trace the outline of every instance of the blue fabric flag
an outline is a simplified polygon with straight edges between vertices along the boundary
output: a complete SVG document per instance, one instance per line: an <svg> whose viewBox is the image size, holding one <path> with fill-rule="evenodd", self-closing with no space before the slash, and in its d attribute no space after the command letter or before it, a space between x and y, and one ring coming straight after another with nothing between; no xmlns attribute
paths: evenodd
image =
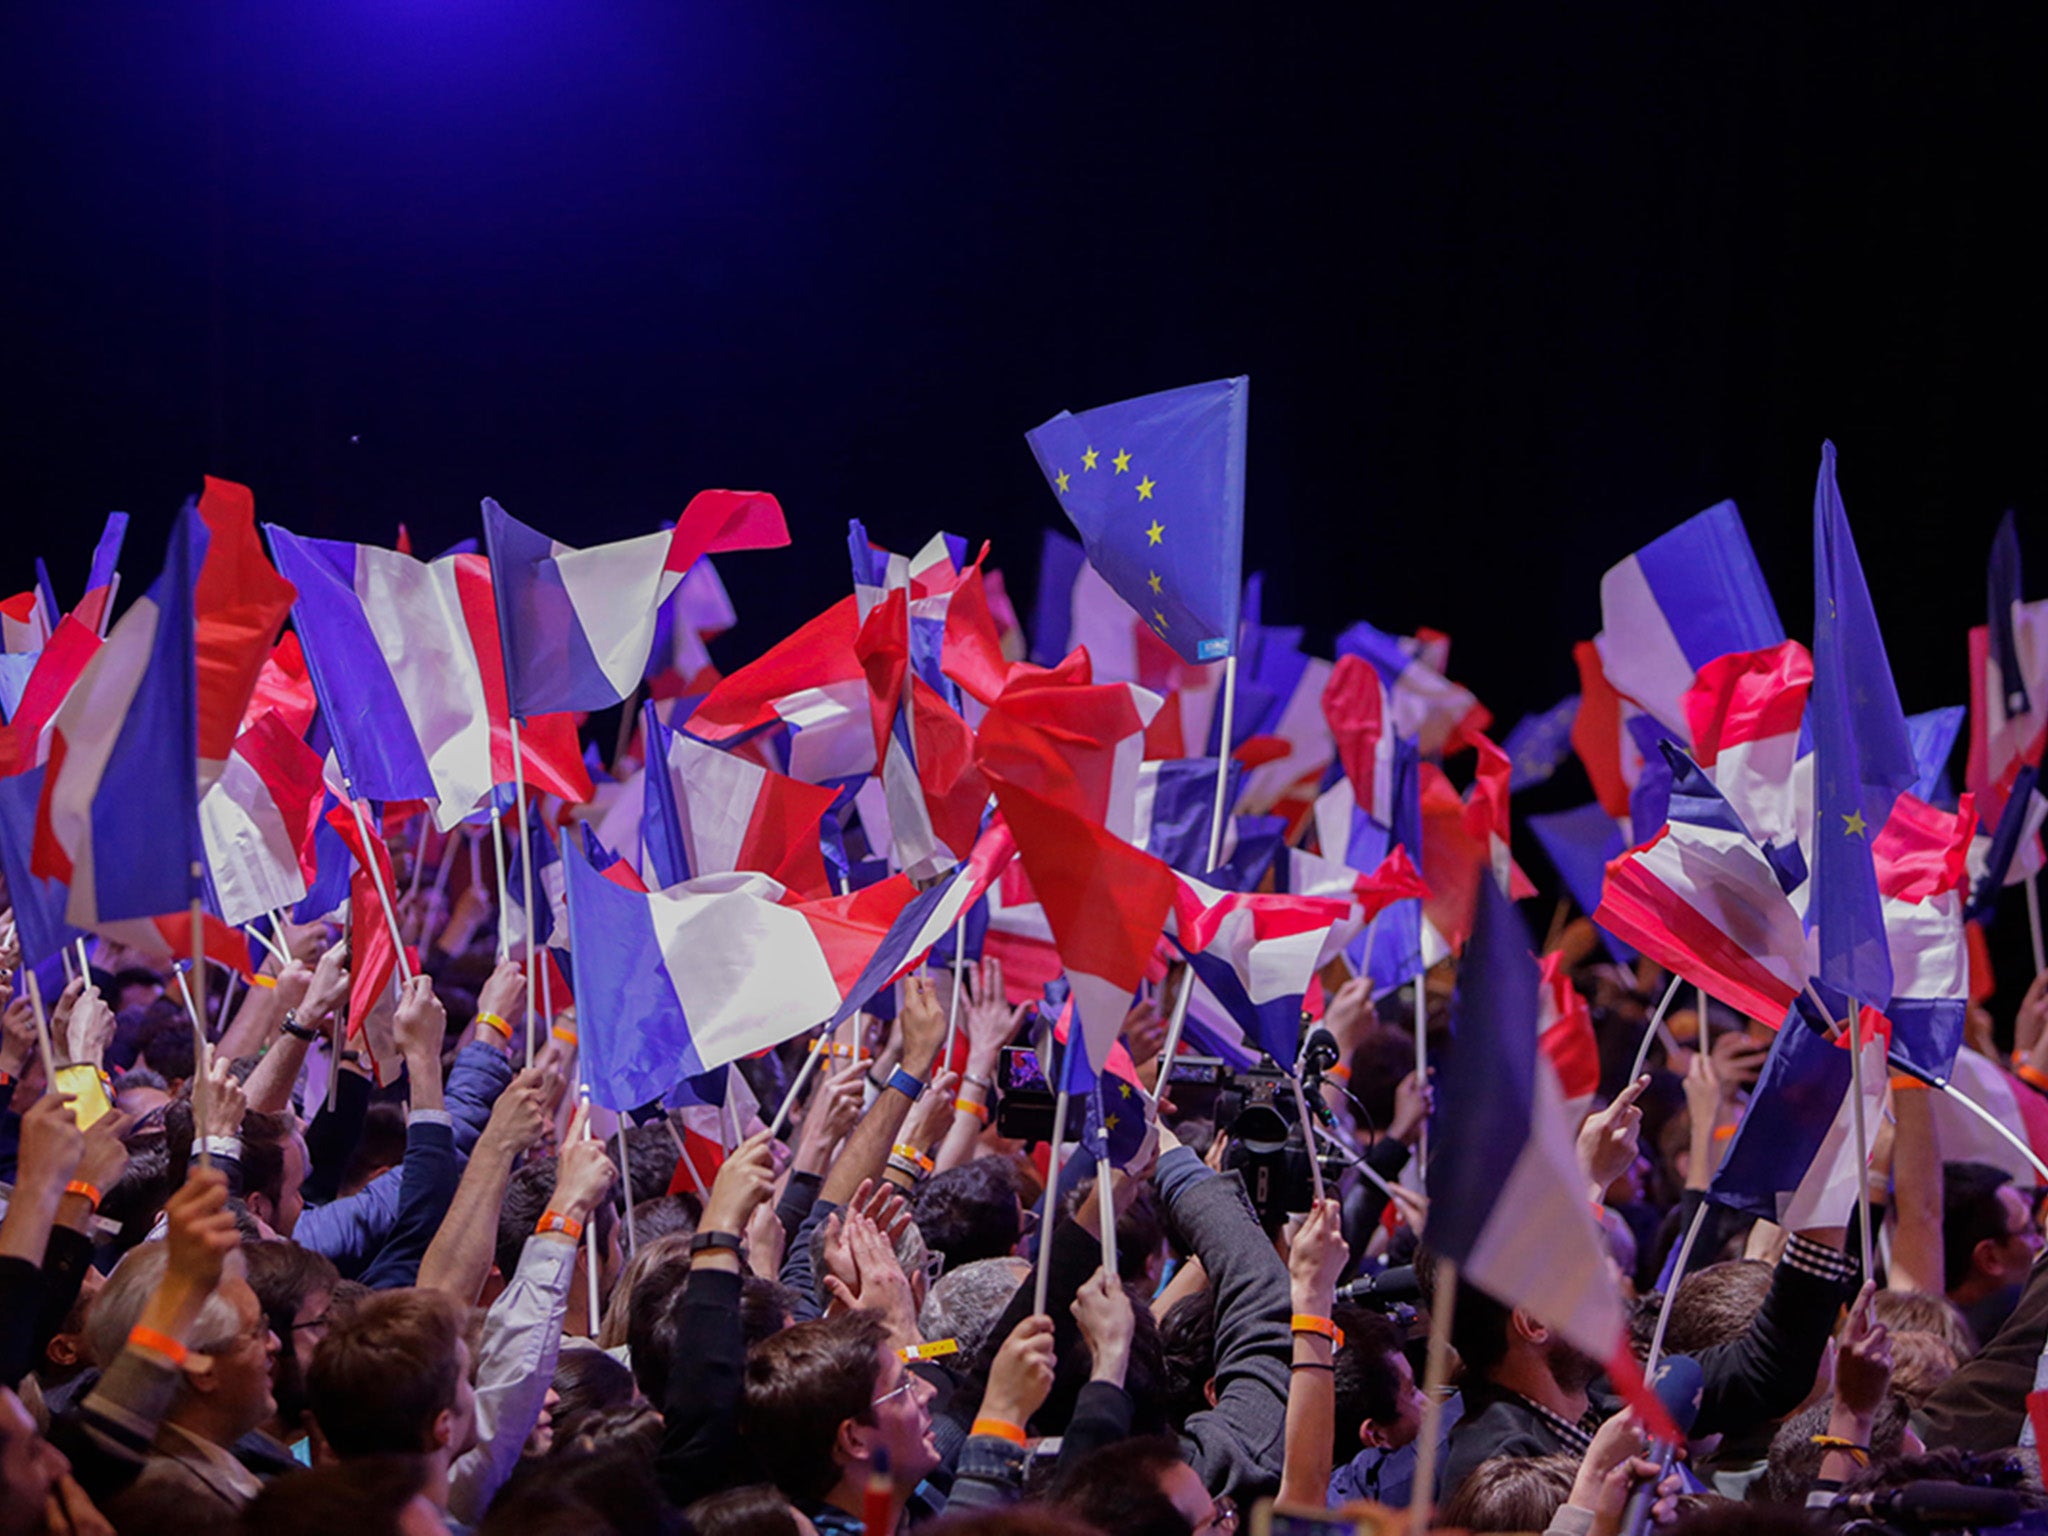
<svg viewBox="0 0 2048 1536"><path fill-rule="evenodd" d="M1569 811L1528 816L1527 825L1542 847L1574 901L1589 915L1598 909L1602 896L1606 863L1626 851L1627 841L1619 824L1596 801ZM1603 929L1599 930L1608 951L1624 964L1634 964L1636 951Z"/></svg>
<svg viewBox="0 0 2048 1536"><path fill-rule="evenodd" d="M1143 1095L1134 1085L1112 1073L1103 1073L1088 1093L1081 1140L1098 1165L1106 1162L1114 1167L1125 1167L1142 1147L1146 1135L1148 1115Z"/></svg>
<svg viewBox="0 0 2048 1536"><path fill-rule="evenodd" d="M651 700L643 706L643 726L646 769L643 778L643 804L641 836L646 863L644 873L652 889L664 889L692 878L674 783L668 771L669 747L675 733L658 718L655 702Z"/></svg>
<svg viewBox="0 0 2048 1536"><path fill-rule="evenodd" d="M46 771L41 765L27 772L0 779L0 868L4 873L12 904L20 950L25 962L33 966L58 955L83 932L64 921L69 888L60 881L37 879L30 868L37 808Z"/></svg>
<svg viewBox="0 0 2048 1536"><path fill-rule="evenodd" d="M1501 745L1511 761L1510 793L1514 793L1548 782L1572 751L1571 735L1581 700L1579 694L1571 694L1548 709L1524 716L1508 733Z"/></svg>
<svg viewBox="0 0 2048 1536"><path fill-rule="evenodd" d="M1907 791L1918 799L1952 809L1956 801L1947 775L1947 764L1967 716L1967 707L1958 705L1920 713L1906 718L1905 722L1918 775Z"/></svg>
<svg viewBox="0 0 2048 1536"><path fill-rule="evenodd" d="M2004 695L2004 708L2007 718L2030 713L2031 708L2019 656L2012 609L2023 598L2021 551L2012 510L2007 510L1994 538L1987 574L1988 604L1988 656L1997 663Z"/></svg>
<svg viewBox="0 0 2048 1536"><path fill-rule="evenodd" d="M1249 379L1238 377L1144 396L1076 414L1063 412L1025 435L1042 472L1080 535L1088 558L1110 585L1183 660L1193 663L1221 660L1236 651L1241 595L1244 485Z"/></svg>
<svg viewBox="0 0 2048 1536"><path fill-rule="evenodd" d="M1886 823L1896 798L1920 777L1883 643L1836 481L1834 445L1824 444L1814 501L1815 591L1814 677L1808 710L1815 737L1816 845L1811 913L1819 935L1819 979L1882 1012L1891 999L1893 976L1871 846Z"/></svg>

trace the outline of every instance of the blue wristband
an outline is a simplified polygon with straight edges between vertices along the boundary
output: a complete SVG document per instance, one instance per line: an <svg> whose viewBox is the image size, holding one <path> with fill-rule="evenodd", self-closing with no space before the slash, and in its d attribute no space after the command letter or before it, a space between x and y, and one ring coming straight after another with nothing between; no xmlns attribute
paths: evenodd
<svg viewBox="0 0 2048 1536"><path fill-rule="evenodd" d="M926 1085L899 1065L893 1070L886 1086L902 1093L913 1101L920 1097Z"/></svg>

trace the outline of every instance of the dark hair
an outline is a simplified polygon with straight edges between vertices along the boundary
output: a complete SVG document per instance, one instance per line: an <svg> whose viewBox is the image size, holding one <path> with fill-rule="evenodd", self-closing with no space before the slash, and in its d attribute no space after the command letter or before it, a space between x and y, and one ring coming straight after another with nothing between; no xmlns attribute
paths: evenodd
<svg viewBox="0 0 2048 1536"><path fill-rule="evenodd" d="M1546 1530L1560 1507L1569 1499L1579 1459L1569 1455L1530 1456L1500 1455L1485 1459L1465 1477L1437 1517L1438 1525L1476 1532L1525 1532Z"/></svg>
<svg viewBox="0 0 2048 1536"><path fill-rule="evenodd" d="M694 1194L661 1194L645 1202L636 1200L634 1219L634 1235L637 1245L642 1248L651 1242L674 1233L694 1235L700 1216L700 1206Z"/></svg>
<svg viewBox="0 0 2048 1536"><path fill-rule="evenodd" d="M331 1294L340 1277L331 1259L286 1239L249 1243L243 1247L247 1277L273 1333L284 1342L272 1369L278 1416L286 1425L296 1425L308 1408L305 1377L291 1343L296 1314L307 1298L324 1290Z"/></svg>
<svg viewBox="0 0 2048 1536"><path fill-rule="evenodd" d="M1664 1348L1666 1353L1696 1356L1710 1348L1739 1338L1751 1327L1771 1287L1775 1271L1772 1266L1752 1259L1711 1264L1686 1276L1680 1284L1672 1308Z"/></svg>
<svg viewBox="0 0 2048 1536"><path fill-rule="evenodd" d="M1372 1131L1384 1132L1394 1116L1398 1084L1414 1070L1416 1058L1412 1030L1379 1023L1367 1027L1352 1055L1349 1091Z"/></svg>
<svg viewBox="0 0 2048 1536"><path fill-rule="evenodd" d="M793 1288L763 1277L749 1274L743 1279L740 1303L742 1330L746 1346L750 1348L790 1325L801 1309L801 1297Z"/></svg>
<svg viewBox="0 0 2048 1536"><path fill-rule="evenodd" d="M630 1406L634 1402L635 1385L632 1371L626 1365L598 1348L565 1345L559 1352L551 1386L559 1398L553 1414L556 1444L574 1436L585 1418L601 1410Z"/></svg>
<svg viewBox="0 0 2048 1536"><path fill-rule="evenodd" d="M241 1529L253 1536L376 1536L395 1531L404 1508L426 1488L427 1466L423 1456L388 1454L356 1458L342 1464L292 1473L267 1483L241 1512Z"/></svg>
<svg viewBox="0 0 2048 1536"><path fill-rule="evenodd" d="M1149 1267L1168 1239L1164 1207L1153 1185L1148 1181L1138 1186L1135 1197L1117 1219L1116 1227L1119 1279L1140 1284L1149 1278Z"/></svg>
<svg viewBox="0 0 2048 1536"><path fill-rule="evenodd" d="M627 1340L633 1376L643 1397L659 1410L665 1405L677 1330L676 1313L690 1274L690 1262L686 1253L656 1262L640 1274L630 1293L627 1317Z"/></svg>
<svg viewBox="0 0 2048 1536"><path fill-rule="evenodd" d="M400 1103L372 1103L365 1113L360 1132L344 1166L337 1187L342 1196L357 1192L381 1171L401 1164L405 1154L408 1135L405 1109Z"/></svg>
<svg viewBox="0 0 2048 1536"><path fill-rule="evenodd" d="M431 1450L434 1423L439 1414L454 1407L458 1394L465 1318L455 1302L437 1292L405 1289L373 1293L347 1316L334 1322L317 1350L307 1377L311 1410L327 1442L341 1458L391 1452L419 1453Z"/></svg>
<svg viewBox="0 0 2048 1536"><path fill-rule="evenodd" d="M835 1443L842 1423L850 1419L866 1419L871 1412L880 1372L880 1353L887 1339L885 1323L876 1314L859 1312L802 1323L778 1333L748 1353L741 1430L764 1474L794 1500L821 1500L841 1478Z"/></svg>
<svg viewBox="0 0 2048 1536"><path fill-rule="evenodd" d="M654 1448L658 1443L658 1419L644 1414L654 1427L653 1439L616 1440L600 1449L577 1450L524 1463L495 1498L478 1530L479 1536L581 1536L610 1532L622 1536L673 1536L684 1529L680 1517L662 1496L654 1471Z"/></svg>
<svg viewBox="0 0 2048 1536"><path fill-rule="evenodd" d="M189 1021L181 1009L166 1005L166 999L158 999L147 1012L143 1027L147 1032L142 1038L140 1058L146 1066L169 1080L189 1081L194 1071L195 1049ZM154 1021L147 1015L157 1015Z"/></svg>
<svg viewBox="0 0 2048 1536"><path fill-rule="evenodd" d="M923 1181L914 1197L912 1213L929 1249L943 1254L946 1269L983 1259L1008 1256L1021 1237L1021 1213L1016 1186L1005 1165L998 1159L976 1158Z"/></svg>
<svg viewBox="0 0 2048 1536"><path fill-rule="evenodd" d="M1124 1536L1192 1536L1193 1526L1159 1487L1163 1475L1184 1460L1178 1442L1167 1436L1129 1438L1100 1448L1057 1476L1049 1495L1052 1507L1104 1532Z"/></svg>
<svg viewBox="0 0 2048 1536"><path fill-rule="evenodd" d="M1953 1292L1970 1276L1978 1243L1985 1240L1999 1241L2008 1236L2006 1215L1997 1193L2014 1180L2007 1171L1982 1162L1960 1161L1943 1163L1943 1222L1944 1290Z"/></svg>
<svg viewBox="0 0 2048 1536"><path fill-rule="evenodd" d="M683 1516L696 1536L798 1536L799 1527L788 1499L780 1490L769 1484L752 1484L734 1488L698 1500L687 1507Z"/></svg>
<svg viewBox="0 0 2048 1536"><path fill-rule="evenodd" d="M669 1185L678 1161L674 1143L661 1121L657 1120L643 1125L630 1126L626 1133L627 1159L631 1172L631 1188L636 1207L636 1226L640 1240L645 1241L650 1234L641 1223L643 1216L641 1208L666 1198Z"/></svg>
<svg viewBox="0 0 2048 1536"><path fill-rule="evenodd" d="M121 1231L114 1245L122 1253L144 1240L171 1194L178 1188L182 1180L171 1173L167 1137L160 1136L135 1146L125 1171L105 1192L98 1211L104 1219L120 1223Z"/></svg>
<svg viewBox="0 0 2048 1536"><path fill-rule="evenodd" d="M1215 1374L1216 1302L1214 1290L1206 1286L1179 1299L1158 1324L1162 1354L1164 1408L1171 1422L1183 1424L1188 1416L1208 1408L1207 1385Z"/></svg>
<svg viewBox="0 0 2048 1536"><path fill-rule="evenodd" d="M527 1240L531 1237L552 1196L558 1172L558 1160L553 1156L530 1160L512 1173L500 1209L493 1257L500 1276L508 1281L515 1272ZM600 1252L610 1240L610 1232L617 1219L616 1199L600 1202L589 1221Z"/></svg>
<svg viewBox="0 0 2048 1536"><path fill-rule="evenodd" d="M918 1536L1101 1536L1094 1529L1059 1511L1041 1505L1026 1503L1017 1505L985 1508L950 1514L918 1528Z"/></svg>
<svg viewBox="0 0 2048 1536"><path fill-rule="evenodd" d="M1345 1336L1345 1344L1333 1354L1334 1421L1333 1426L1333 1464L1341 1466L1358 1452L1360 1427L1368 1419L1385 1424L1397 1419L1400 1409L1401 1379L1392 1357L1402 1352L1401 1334L1385 1316L1364 1307L1339 1306L1333 1310L1333 1318Z"/></svg>

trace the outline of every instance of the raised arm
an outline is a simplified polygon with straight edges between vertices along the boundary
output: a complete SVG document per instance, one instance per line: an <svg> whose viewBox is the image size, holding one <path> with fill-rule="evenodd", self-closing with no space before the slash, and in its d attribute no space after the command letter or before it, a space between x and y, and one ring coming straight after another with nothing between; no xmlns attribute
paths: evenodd
<svg viewBox="0 0 2048 1536"><path fill-rule="evenodd" d="M909 1091L893 1083L883 1089L854 1128L826 1178L819 1202L844 1206L863 1181L881 1180L892 1148L916 1097L921 1093L943 1038L946 1018L936 1002L930 980L915 975L906 981L904 1003L899 1017L903 1051L900 1068L917 1086Z"/></svg>
<svg viewBox="0 0 2048 1536"><path fill-rule="evenodd" d="M442 1291L464 1306L475 1306L492 1264L497 1218L517 1158L537 1143L550 1123L563 1086L559 1077L538 1068L519 1074L494 1107L489 1123L476 1143L452 1201L420 1264L417 1286Z"/></svg>
<svg viewBox="0 0 2048 1536"><path fill-rule="evenodd" d="M1278 1498L1282 1504L1318 1510L1325 1506L1332 1472L1335 1422L1334 1335L1296 1326L1286 1410L1283 1471ZM1328 1323L1334 1307L1336 1283L1348 1260L1337 1201L1328 1198L1312 1207L1295 1234L1288 1261L1293 1318Z"/></svg>

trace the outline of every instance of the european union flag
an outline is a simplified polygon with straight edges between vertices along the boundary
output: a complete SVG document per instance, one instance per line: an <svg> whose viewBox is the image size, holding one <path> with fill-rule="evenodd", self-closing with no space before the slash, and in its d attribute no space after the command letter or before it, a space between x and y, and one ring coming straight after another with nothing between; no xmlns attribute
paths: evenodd
<svg viewBox="0 0 2048 1536"><path fill-rule="evenodd" d="M1109 584L1182 659L1195 664L1234 655L1238 641L1243 531L1243 503L1249 379L1238 377L1131 399L1078 414L1063 412L1025 435L1035 458L1082 540L1089 560Z"/></svg>
<svg viewBox="0 0 2048 1536"><path fill-rule="evenodd" d="M1920 776L1881 636L1836 481L1834 445L1825 442L1814 496L1815 608L1814 674L1808 713L1815 741L1816 812L1812 915L1819 934L1820 982L1881 1011L1892 1002L1893 976L1871 845L1883 828L1898 796Z"/></svg>

